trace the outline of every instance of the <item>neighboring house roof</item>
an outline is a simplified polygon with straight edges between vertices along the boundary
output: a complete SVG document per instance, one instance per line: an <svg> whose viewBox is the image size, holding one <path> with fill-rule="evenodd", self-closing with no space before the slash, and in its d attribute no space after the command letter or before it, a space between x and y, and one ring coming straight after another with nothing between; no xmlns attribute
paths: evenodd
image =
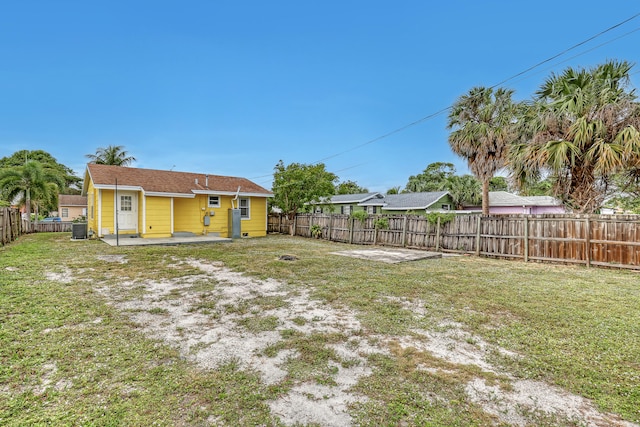
<svg viewBox="0 0 640 427"><path fill-rule="evenodd" d="M562 202L558 199L554 197L550 196L527 196L523 197L533 205L540 206L561 206Z"/></svg>
<svg viewBox="0 0 640 427"><path fill-rule="evenodd" d="M78 206L87 207L87 197L79 195L58 195L58 204L61 206Z"/></svg>
<svg viewBox="0 0 640 427"><path fill-rule="evenodd" d="M330 198L326 198L321 200L320 204L343 204L354 203L359 204L371 199L384 197L381 193L375 192L371 192L369 193L348 194L340 195L335 195Z"/></svg>
<svg viewBox="0 0 640 427"><path fill-rule="evenodd" d="M523 197L504 191L496 191L492 192L489 192L489 205L494 207L501 206L523 206L531 204L530 202Z"/></svg>
<svg viewBox="0 0 640 427"><path fill-rule="evenodd" d="M550 196L521 196L504 191L494 191L489 193L489 206L494 207L521 206L560 206L563 204L557 199Z"/></svg>
<svg viewBox="0 0 640 427"><path fill-rule="evenodd" d="M108 165L102 165L89 163L86 172L97 189L114 189L117 181L118 188L124 190L132 190L143 191L147 194L182 197L195 197L195 194L209 194L232 195L239 194L245 196L271 197L273 193L245 178L185 172L170 171L124 167ZM83 195L87 193L88 179L84 180Z"/></svg>
<svg viewBox="0 0 640 427"><path fill-rule="evenodd" d="M553 197L549 196L520 196L504 191L489 192L490 206L559 206L563 203Z"/></svg>
<svg viewBox="0 0 640 427"><path fill-rule="evenodd" d="M440 191L438 192L403 193L397 194L385 195L384 199L385 203L384 208L386 210L415 210L426 209L448 194L450 194L446 191Z"/></svg>

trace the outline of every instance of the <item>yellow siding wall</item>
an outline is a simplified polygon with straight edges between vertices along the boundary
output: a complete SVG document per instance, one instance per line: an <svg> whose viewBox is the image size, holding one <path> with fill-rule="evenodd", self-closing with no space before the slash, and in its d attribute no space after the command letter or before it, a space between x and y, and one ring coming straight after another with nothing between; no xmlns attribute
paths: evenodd
<svg viewBox="0 0 640 427"><path fill-rule="evenodd" d="M101 230L99 230L100 235L103 235L102 230L108 229L108 234L115 234L114 211L114 190L99 190L101 194L101 206L98 206L97 210L101 216L102 223L101 224Z"/></svg>
<svg viewBox="0 0 640 427"><path fill-rule="evenodd" d="M92 181L90 181L87 190L87 224L88 230L93 231L93 235L97 236L99 231L97 226L98 222L97 220L98 216L97 209L97 192L94 186Z"/></svg>
<svg viewBox="0 0 640 427"><path fill-rule="evenodd" d="M204 212L200 209L204 206L198 198L191 199L185 198L174 198L174 232L191 232L197 234L202 234L203 232L202 217Z"/></svg>
<svg viewBox="0 0 640 427"><path fill-rule="evenodd" d="M220 207L208 207L208 195L198 195L193 199L174 198L174 231L178 232L185 231L197 234L205 234L216 233L223 237L229 237L228 222L228 211L232 206L231 202L233 198L232 196L220 196ZM251 219L241 221L241 229L242 233L248 233L249 237L266 236L266 198L251 198L250 205L250 215ZM205 213L214 213L210 218L210 226L204 226L203 220Z"/></svg>
<svg viewBox="0 0 640 427"><path fill-rule="evenodd" d="M167 197L146 197L146 213L145 230L141 229L143 222L139 221L139 226L143 237L171 237L171 198ZM142 207L140 207L140 211L142 211Z"/></svg>
<svg viewBox="0 0 640 427"><path fill-rule="evenodd" d="M247 232L249 237L266 236L267 201L267 199L263 197L260 198L254 197L250 199L250 219L243 219L241 222L241 230L243 237Z"/></svg>
<svg viewBox="0 0 640 427"><path fill-rule="evenodd" d="M174 225L173 232L191 232L195 234L205 234L216 233L223 237L229 237L228 222L228 211L231 207L232 196L220 196L220 208L208 207L208 195L196 195L196 198L173 198ZM143 195L138 192L138 229L143 237L165 237L171 235L171 197L146 197L143 210ZM87 187L88 205L87 214L88 228L101 237L105 234L111 234L115 233L114 214L114 190L97 190L91 181ZM242 219L241 224L241 234L251 237L266 236L266 217L267 199L263 197L251 197L250 202L250 219ZM214 213L210 218L210 225L205 227L203 223L204 213ZM91 206L95 215L91 216ZM97 219L101 215L101 223Z"/></svg>

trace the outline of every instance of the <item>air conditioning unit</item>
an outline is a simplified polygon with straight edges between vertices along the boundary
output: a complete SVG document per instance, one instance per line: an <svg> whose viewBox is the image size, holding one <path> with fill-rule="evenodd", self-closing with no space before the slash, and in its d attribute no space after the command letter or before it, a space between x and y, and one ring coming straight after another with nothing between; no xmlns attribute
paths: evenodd
<svg viewBox="0 0 640 427"><path fill-rule="evenodd" d="M87 223L72 223L72 239L86 239L87 237Z"/></svg>

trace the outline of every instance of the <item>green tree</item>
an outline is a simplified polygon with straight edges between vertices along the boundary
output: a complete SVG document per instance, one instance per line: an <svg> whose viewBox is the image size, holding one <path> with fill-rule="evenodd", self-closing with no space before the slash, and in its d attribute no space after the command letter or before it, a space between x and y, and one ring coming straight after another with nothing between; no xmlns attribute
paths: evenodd
<svg viewBox="0 0 640 427"><path fill-rule="evenodd" d="M355 182L350 180L341 182L337 185L335 190L335 194L341 195L346 194L354 194L367 193L369 192L367 188L361 187Z"/></svg>
<svg viewBox="0 0 640 427"><path fill-rule="evenodd" d="M397 186L389 188L386 192L387 195L394 194L399 194L401 190L401 188L400 186Z"/></svg>
<svg viewBox="0 0 640 427"><path fill-rule="evenodd" d="M560 75L552 74L539 89L534 100L526 110L521 121L521 142L512 146L510 164L515 181L521 186L525 186L527 182L536 181L546 174L552 178L554 194L577 213L592 213L598 210L606 196L613 177L617 174L627 174L631 180L640 166L640 107L636 101L635 91L628 88L631 63L611 61L590 69L578 69L568 68Z"/></svg>
<svg viewBox="0 0 640 427"><path fill-rule="evenodd" d="M79 194L81 186L82 179L76 175L72 169L60 163L48 152L41 150L21 150L14 153L10 156L4 157L0 159L0 169L22 166L29 160L37 161L46 169L53 173L57 173L64 182L63 186L59 192L63 194Z"/></svg>
<svg viewBox="0 0 640 427"><path fill-rule="evenodd" d="M8 167L0 170L0 188L5 196L10 200L19 199L21 204L24 204L27 216L30 217L32 204L37 214L38 206L49 205L54 201L59 189L64 186L64 182L56 171L50 168L46 168L39 162L31 160L25 163L21 166Z"/></svg>
<svg viewBox="0 0 640 427"><path fill-rule="evenodd" d="M459 156L467 160L469 168L482 185L482 210L485 215L489 213L489 187L491 178L501 169L505 166L509 145L515 138L515 121L517 109L517 104L512 101L513 91L501 88L494 92L492 88L474 87L466 94L460 97L453 105L448 118L448 128L453 129L448 139L452 151Z"/></svg>
<svg viewBox="0 0 640 427"><path fill-rule="evenodd" d="M436 162L428 165L421 174L410 176L405 187L405 192L421 192L442 191L446 189L448 180L455 175L455 167L452 163Z"/></svg>
<svg viewBox="0 0 640 427"><path fill-rule="evenodd" d="M545 178L533 181L528 181L519 187L519 194L523 196L549 196L553 195L553 189L554 185L551 177L547 177Z"/></svg>
<svg viewBox="0 0 640 427"><path fill-rule="evenodd" d="M274 178L272 187L273 195L273 204L282 210L292 222L297 213L304 208L307 203L315 201L320 201L321 198L330 196L336 193L334 185L338 178L335 174L326 171L324 163L311 165L296 163L292 163L286 166L285 166L281 159L275 167ZM290 228L290 233L293 234L292 224Z"/></svg>
<svg viewBox="0 0 640 427"><path fill-rule="evenodd" d="M90 161L90 163L121 166L128 166L137 159L135 157L129 156L127 151L125 151L123 146L118 146L110 145L105 148L100 146L97 150L95 154L89 154L85 155Z"/></svg>
<svg viewBox="0 0 640 427"><path fill-rule="evenodd" d="M508 182L506 178L501 176L496 176L491 179L489 185L489 190L492 191L509 191L509 186Z"/></svg>
<svg viewBox="0 0 640 427"><path fill-rule="evenodd" d="M465 174L461 176L455 175L448 179L446 189L449 193L453 203L456 209L462 209L465 204L474 205L481 203L482 199L481 186L480 182L472 175Z"/></svg>

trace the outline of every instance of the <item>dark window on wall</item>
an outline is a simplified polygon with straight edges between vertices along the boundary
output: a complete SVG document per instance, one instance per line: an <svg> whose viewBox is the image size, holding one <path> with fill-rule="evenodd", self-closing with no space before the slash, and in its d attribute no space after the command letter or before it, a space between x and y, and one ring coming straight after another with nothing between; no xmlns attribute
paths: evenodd
<svg viewBox="0 0 640 427"><path fill-rule="evenodd" d="M220 200L219 196L208 195L208 207L220 207Z"/></svg>

